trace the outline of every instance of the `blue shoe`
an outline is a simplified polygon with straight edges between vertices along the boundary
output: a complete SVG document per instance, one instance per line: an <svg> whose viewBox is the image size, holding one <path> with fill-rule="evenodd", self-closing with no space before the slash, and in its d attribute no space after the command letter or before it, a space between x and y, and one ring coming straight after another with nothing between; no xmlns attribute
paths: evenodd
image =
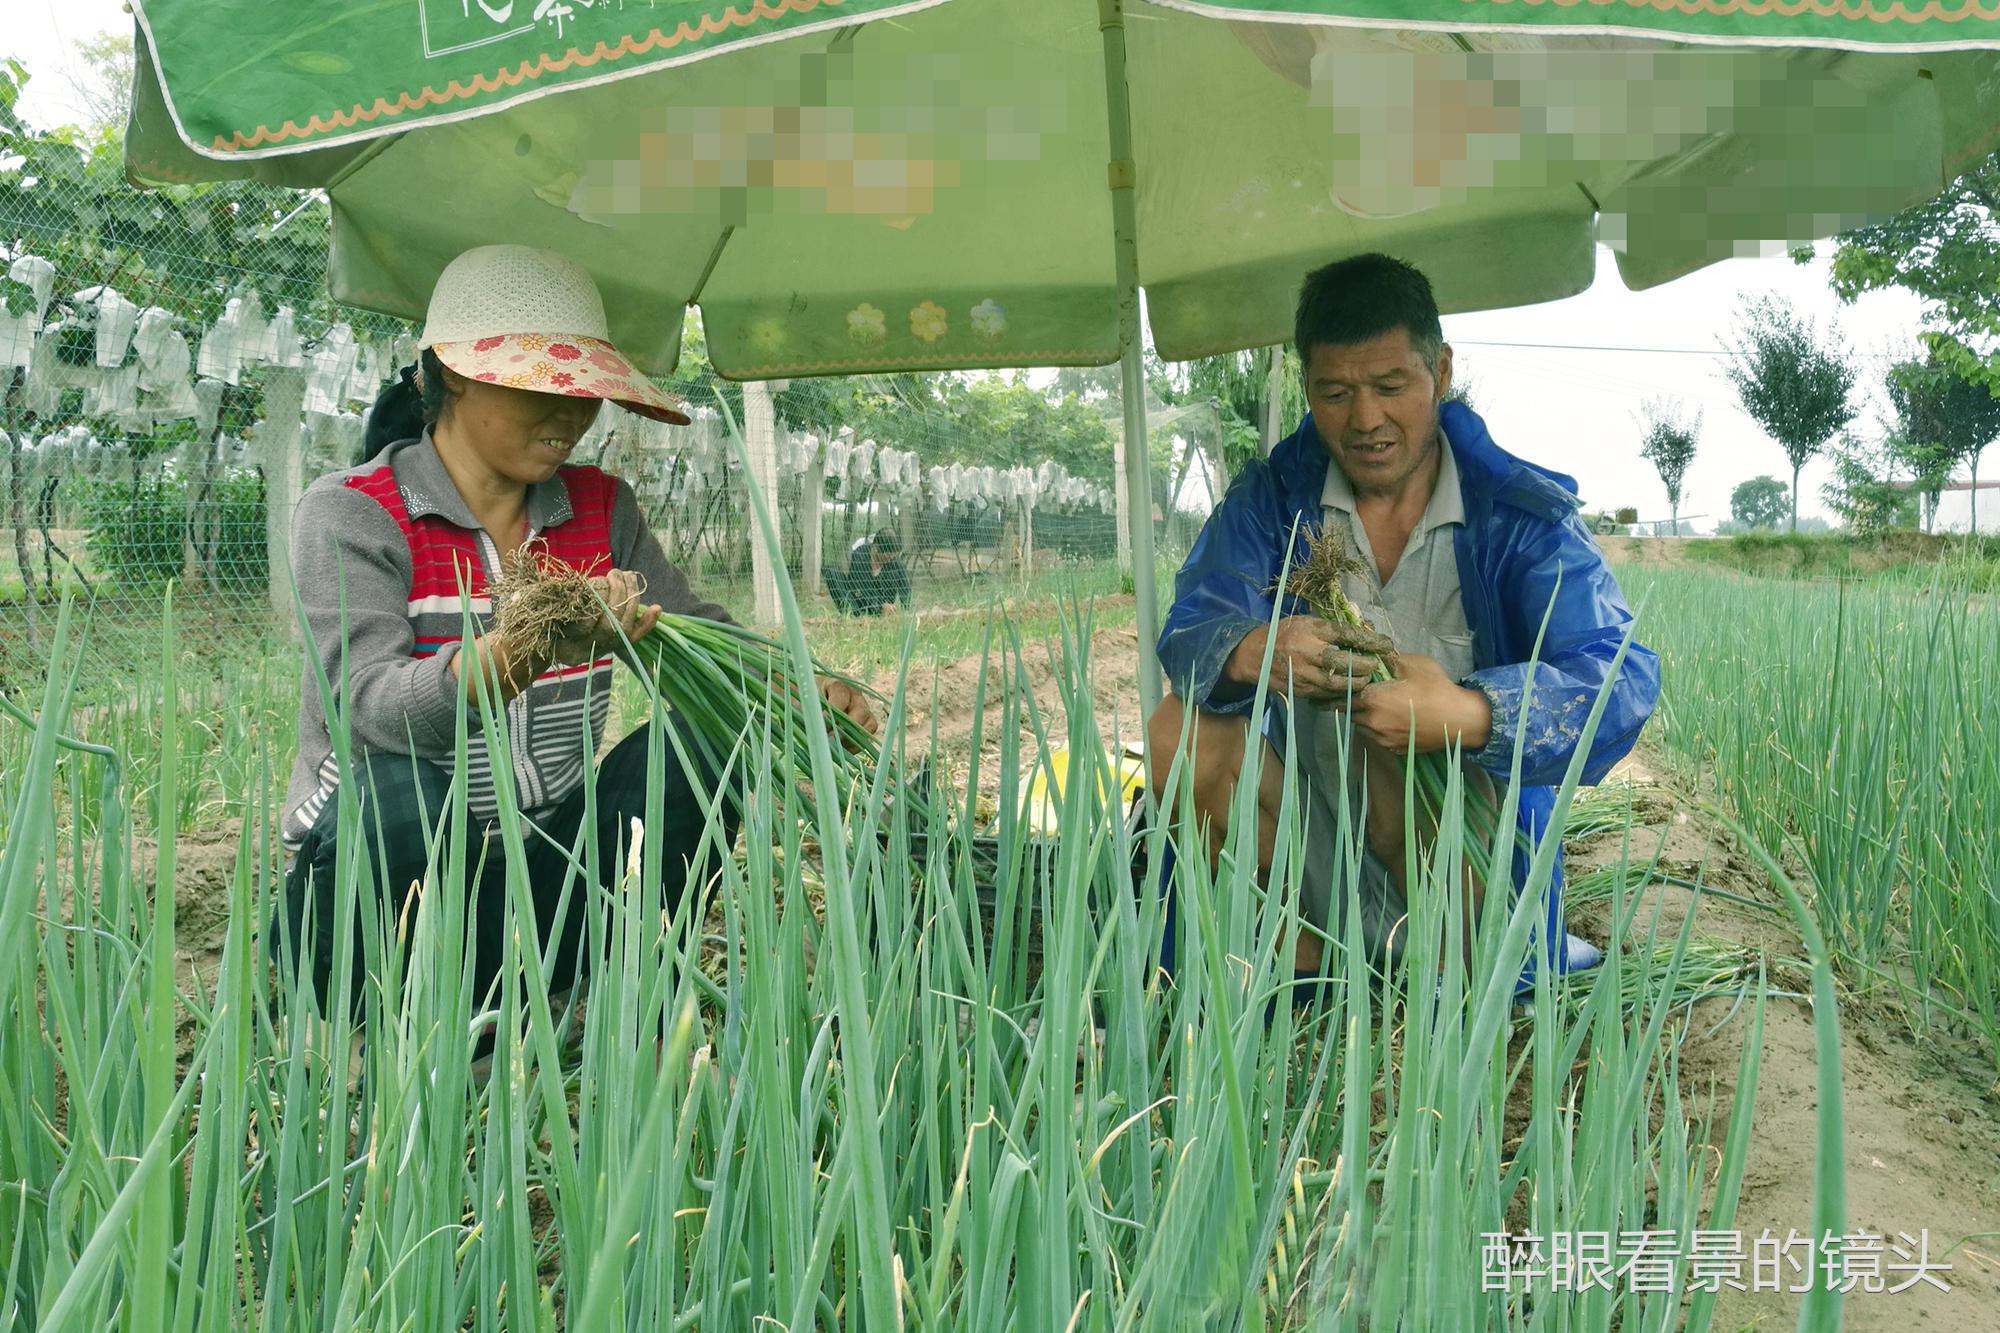
<svg viewBox="0 0 2000 1333"><path fill-rule="evenodd" d="M1565 952L1559 975L1570 975L1590 970L1600 965L1604 957L1603 951L1592 943L1572 933L1565 932ZM1531 957L1519 975L1514 993L1514 1002L1517 1007L1532 1005L1535 985L1535 960Z"/></svg>
<svg viewBox="0 0 2000 1333"><path fill-rule="evenodd" d="M1576 935L1565 932L1565 964L1563 970L1566 974L1584 971L1594 968L1602 963L1605 954L1600 948Z"/></svg>

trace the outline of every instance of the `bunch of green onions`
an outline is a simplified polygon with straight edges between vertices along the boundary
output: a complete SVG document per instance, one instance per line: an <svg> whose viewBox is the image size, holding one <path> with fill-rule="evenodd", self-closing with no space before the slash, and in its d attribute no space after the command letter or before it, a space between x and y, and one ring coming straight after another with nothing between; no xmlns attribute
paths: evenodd
<svg viewBox="0 0 2000 1333"><path fill-rule="evenodd" d="M642 670L658 698L679 719L682 735L694 744L709 773L722 774L731 755L768 722L772 735L772 755L800 777L811 771L811 738L791 654L785 645L737 624L663 612L647 634L628 642L633 662ZM565 628L608 611L586 574L529 543L516 552L491 588L499 634L529 648L545 648ZM864 728L838 709L826 708L828 724L840 744L832 747L837 794L844 800L855 776L866 774L881 756L878 743ZM864 696L875 693L857 681L813 664L813 674L836 680Z"/></svg>
<svg viewBox="0 0 2000 1333"><path fill-rule="evenodd" d="M1362 616L1342 586L1342 576L1355 567L1339 540L1321 528L1306 531L1307 560L1290 567L1283 579L1283 590L1305 602L1321 618L1372 638L1387 638ZM1429 829L1436 830L1447 804L1446 798L1457 756L1456 748L1409 755L1411 784ZM1501 815L1486 791L1476 784L1464 783L1464 814L1467 856L1476 866L1490 866ZM1370 681L1378 684L1395 678L1393 651L1381 654ZM1516 829L1515 841L1525 842Z"/></svg>
<svg viewBox="0 0 2000 1333"><path fill-rule="evenodd" d="M770 722L773 754L788 759L793 772L802 776L811 772L809 725L786 646L741 625L663 612L649 633L632 642L632 652L664 702L684 723L716 770L749 733ZM841 744L832 748L842 796L853 779L868 773L880 757L879 741L845 713L826 707L828 725ZM863 684L815 664L816 674L837 680L860 693L874 696Z"/></svg>

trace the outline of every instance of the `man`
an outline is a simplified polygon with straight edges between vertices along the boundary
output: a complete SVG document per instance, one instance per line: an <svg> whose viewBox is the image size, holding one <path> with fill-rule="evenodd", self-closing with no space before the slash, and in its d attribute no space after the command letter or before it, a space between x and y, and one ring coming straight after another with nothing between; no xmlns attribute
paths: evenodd
<svg viewBox="0 0 2000 1333"><path fill-rule="evenodd" d="M850 549L845 570L835 572L828 580L828 589L837 606L846 613L858 615L880 615L908 604L910 592L908 575L901 561L901 544L896 535L887 528L857 540Z"/></svg>
<svg viewBox="0 0 2000 1333"><path fill-rule="evenodd" d="M1182 569L1158 651L1173 691L1149 721L1155 789L1162 788L1185 725L1190 733L1192 799L1213 860L1252 738L1251 702L1268 645L1273 713L1262 720L1258 839L1259 871L1269 869L1283 789L1284 704L1288 702L1306 827L1302 916L1332 929L1341 800L1365 840L1359 891L1362 937L1374 955L1396 956L1404 911L1403 755L1460 746L1470 781L1507 780L1521 742L1520 823L1531 843L1546 822L1592 706L1609 680L1610 695L1583 766L1582 780L1596 783L1631 747L1657 699L1658 658L1634 641L1612 679L1612 665L1633 619L1602 556L1578 518L1574 480L1506 454L1467 405L1447 401L1453 366L1428 280L1412 266L1379 254L1335 262L1306 277L1294 326L1310 414L1266 459L1248 463L1203 529ZM1291 597L1272 629L1273 592L1289 550L1302 561L1304 537L1293 547L1294 526L1343 542L1351 564L1342 586L1361 614L1394 645L1395 679L1371 684L1383 638L1337 629ZM1595 964L1598 951L1573 937L1554 961L1563 970ZM1558 860L1542 939L1563 940ZM1302 932L1294 960L1302 971L1321 967L1320 940ZM1514 881L1526 878L1527 854L1516 849Z"/></svg>

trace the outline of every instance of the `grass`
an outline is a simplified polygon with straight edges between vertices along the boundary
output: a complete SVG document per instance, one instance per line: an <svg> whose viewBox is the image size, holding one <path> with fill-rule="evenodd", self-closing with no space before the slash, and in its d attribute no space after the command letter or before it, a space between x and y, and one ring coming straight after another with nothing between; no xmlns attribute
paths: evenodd
<svg viewBox="0 0 2000 1333"><path fill-rule="evenodd" d="M898 671L909 640L915 666L924 667L933 661L954 661L979 653L987 639L989 614L1006 616L1026 641L1040 642L1058 638L1063 605L1081 598L1096 601L1096 624L1104 629L1132 624L1136 618L1123 575L1111 562L1089 562L1043 571L1026 583L1000 587L963 583L942 583L919 589L916 606L901 613L876 617L848 616L821 610L819 602L803 607L807 637L817 658L831 667L867 679ZM1174 569L1162 563L1159 587L1171 588Z"/></svg>
<svg viewBox="0 0 2000 1333"><path fill-rule="evenodd" d="M1927 534L1911 530L1894 530L1875 534L1758 532L1681 542L1680 549L1690 561L1756 575L1791 578L1877 581L1922 587L1939 577L1975 593L2000 593L2000 538L1959 534Z"/></svg>
<svg viewBox="0 0 2000 1333"><path fill-rule="evenodd" d="M1015 913L991 936L970 906L974 858L943 807L922 814L857 787L843 807L828 782L799 786L773 729L753 719L733 754L747 793L742 847L702 853L722 947L704 938L705 904L666 911L646 867L625 886L570 886L605 956L574 1039L540 984L541 958L508 945L523 974L492 999L470 995L461 927L467 870L451 839L408 913L376 919L367 865L344 861L339 909L376 920L360 956L335 959L335 976L365 996L357 1078L346 1021L306 1022L303 997L266 984L276 805L267 796L286 759L283 669L237 675L226 688L183 679L174 653L133 676L130 705L73 718L75 645L65 620L41 696L0 727L0 1065L0 1323L55 1328L237 1327L788 1328L1382 1328L1680 1328L1688 1293L1591 1292L1559 1301L1485 1289L1482 1232L1721 1226L1744 1160L1750 1097L1723 1128L1680 1103L1671 1036L1681 996L1713 971L1692 937L1661 939L1653 957L1619 951L1577 988L1544 981L1525 1012L1511 1006L1515 964L1541 903L1490 896L1468 968L1446 890L1463 840L1462 789L1449 791L1411 942L1413 987L1370 974L1357 947L1342 949L1325 1007L1296 1017L1285 1002L1286 897L1257 891L1237 841L1215 877L1191 870L1182 886L1179 973L1159 976L1160 886L1130 879L1134 832L1092 781L1071 781L1045 874L1033 874L1020 810L1000 811L998 890L1041 921L1043 968L1031 980ZM132 876L131 838L227 810L244 819L218 972L198 979L174 973L172 915ZM996 758L1008 791L1045 746L1100 750L1089 707L1052 715L1024 690L1023 655L1044 647L998 622L982 690L1003 703ZM1055 617L1061 696L1089 691L1088 610ZM502 1034L489 1080L468 1076L469 1033L490 1005ZM503 799L512 913L524 921L523 832ZM1287 813L1283 881L1297 879L1299 827ZM824 874L827 915L815 915L806 876ZM1700 1145L1726 1130L1727 1151L1710 1167ZM1185 762L1162 798L1171 809L1185 797ZM89 752L64 743L79 728L106 744ZM461 736L493 720L468 709Z"/></svg>
<svg viewBox="0 0 2000 1333"><path fill-rule="evenodd" d="M184 679L170 628L155 668L131 672L123 700L75 716L78 650L67 613L57 618L40 696L0 724L0 1328L258 1328L1150 1328L1706 1329L1706 1294L1600 1289L1554 1298L1489 1282L1491 1236L1658 1228L1677 1238L1731 1225L1749 1148L1766 992L1746 959L1693 933L1635 921L1644 866L1614 866L1604 889L1621 924L1603 968L1567 985L1543 974L1523 1010L1513 1004L1517 963L1542 913L1555 839L1546 840L1519 900L1489 894L1469 942L1453 900L1468 839L1463 784L1442 791L1399 978L1372 973L1349 927L1320 1008L1295 1013L1286 1001L1302 832L1296 808L1281 816L1274 894L1254 882L1248 817L1233 820L1217 871L1183 857L1175 975L1160 973L1162 824L1136 830L1087 773L1066 784L1059 839L1032 849L1021 810L1002 802L987 872L950 802L885 801L906 760L898 745L858 781L839 781L812 694L734 719L724 741L747 824L739 846L700 849L695 901L661 901L657 847L640 843L620 884L588 884L595 821L585 819L565 895L603 959L580 1016L547 994L525 878L525 844L495 710L460 707L453 823L463 821L466 744L483 729L492 739L511 917L500 992L474 997L463 943L468 867L458 838L440 839L421 894L384 901L362 856L342 857L335 911L367 925L358 956L340 939L330 1022L272 975L260 932L276 890L273 786L289 760L286 668L246 665L215 685ZM1084 599L1001 620L968 614L982 658L967 790L990 763L1006 792L1053 746L1102 755L1089 698L1095 609ZM134 877L133 833L172 834L229 812L243 821L218 969L209 977L178 974L173 902ZM1812 954L1822 1084L1815 1229L1843 1229L1838 1044L1831 960L1865 894L1793 887L1772 859ZM1676 1016L1715 994L1735 996L1749 1029L1726 1126L1682 1102ZM1758 742L1706 701L1666 720L1677 741L1727 767ZM822 656L910 669L912 627L876 624L843 644L810 627ZM1900 774L1946 754L1932 711L1905 705ZM1554 823L1617 829L1631 816L1616 792L1576 808L1573 771ZM1059 714L1027 688L1026 660L1054 646ZM500 1033L490 1078L470 1076L471 1035L490 1017ZM1866 698L1837 658L1822 724ZM803 679L809 631L788 595L783 651ZM1185 816L1194 756L1182 755L1158 801ZM1782 816L1744 829L1812 864ZM1838 1327L1837 1296L1809 1301L1801 1327ZM359 845L359 809L343 783L341 845ZM1707 642L1717 672L1755 643ZM974 905L982 872L1001 910L987 923ZM361 996L365 1038L356 1055L346 993ZM1699 589L1667 633L1694 634ZM994 746L981 744L987 699L999 701ZM1028 922L1039 922L1039 969L1026 966ZM640 719L659 717L661 691L641 689ZM1336 894L1356 891L1352 837Z"/></svg>

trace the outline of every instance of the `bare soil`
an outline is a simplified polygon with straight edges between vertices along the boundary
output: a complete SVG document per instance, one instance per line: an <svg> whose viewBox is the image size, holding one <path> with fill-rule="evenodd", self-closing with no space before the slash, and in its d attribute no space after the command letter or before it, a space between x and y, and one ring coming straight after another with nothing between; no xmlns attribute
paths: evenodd
<svg viewBox="0 0 2000 1333"><path fill-rule="evenodd" d="M1866 1230L1889 1238L1929 1231L1931 1260L1950 1250L1949 1294L1924 1283L1900 1294L1849 1294L1842 1323L1847 1330L1928 1329L1986 1333L1995 1327L2000 1291L2000 1090L1993 1085L1992 1066L1971 1041L1935 1030L1919 1041L1884 993L1842 992L1841 1048L1848 1234ZM1768 1001L1750 1155L1734 1230L1748 1235L1810 1233L1818 1110L1816 1041L1810 1000L1786 997ZM1690 799L1668 765L1643 744L1609 776L1630 781L1647 822L1633 830L1630 856L1641 863L1661 852L1663 870L1782 908L1783 901L1766 877ZM1690 1107L1710 1106L1718 1151L1732 1107L1748 1007L1724 1023L1731 1001L1712 1000L1696 1005L1681 1051L1682 1090ZM1804 947L1790 919L1705 896L1697 908L1696 933L1761 953L1773 990L1809 992ZM1788 1329L1796 1325L1797 1296L1727 1292L1717 1305L1716 1329ZM1679 886L1653 885L1644 891L1633 929L1643 932L1658 904L1662 938L1671 939L1685 918L1692 896ZM1585 840L1566 851L1572 872L1616 860L1624 834L1615 830ZM1571 914L1570 928L1602 944L1611 921L1608 906Z"/></svg>
<svg viewBox="0 0 2000 1333"><path fill-rule="evenodd" d="M998 655L984 663L977 655L940 665L935 672L911 671L905 692L906 742L911 759L932 753L932 722L935 717L936 757L961 778L970 756L976 719L981 733L980 790L988 798L998 795L999 739L1012 698L1021 736L1032 748L1037 720L1054 745L1064 745L1068 724L1059 648L1053 644L1029 642L1018 660L1003 662ZM1127 626L1100 630L1091 641L1089 693L1099 735L1108 747L1141 741L1144 729L1137 688L1138 648L1136 629ZM889 674L870 683L885 691L895 686L895 675Z"/></svg>
<svg viewBox="0 0 2000 1333"><path fill-rule="evenodd" d="M1758 576L1784 576L1794 574L1809 566L1828 574L1871 575L1896 566L1933 565L1951 556L1954 546L1947 536L1907 530L1894 530L1867 536L1826 535L1807 538L1803 544L1783 541L1761 542L1747 549L1728 537L1648 537L1598 536L1598 544L1613 561L1649 565L1678 565L1696 563Z"/></svg>

